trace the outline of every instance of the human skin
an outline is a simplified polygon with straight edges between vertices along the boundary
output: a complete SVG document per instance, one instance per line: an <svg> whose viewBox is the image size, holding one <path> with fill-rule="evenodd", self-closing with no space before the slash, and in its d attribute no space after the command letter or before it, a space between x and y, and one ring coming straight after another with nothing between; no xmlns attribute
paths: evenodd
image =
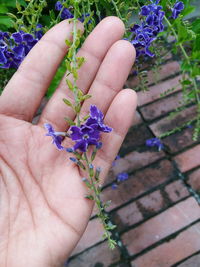
<svg viewBox="0 0 200 267"><path fill-rule="evenodd" d="M56 91L44 109L36 126L31 123L33 118L50 83L59 65L67 51L65 40L70 38L73 25L66 20L60 23L46 33L42 39L36 44L7 85L0 98L0 267L41 267L62 266L78 242L85 230L93 208L93 201L84 198L87 189L82 181L82 175L78 167L69 160L69 154L64 151L58 151L51 143L51 137L45 137L44 123L51 123L57 131L66 131L67 127L64 117L75 119L75 114L63 103L62 99L72 97L66 87L65 79L62 80ZM105 115L105 123L114 129L110 134L102 134L103 147L97 154L94 165L102 168L101 179L104 180L109 169L132 122L137 100L135 92L129 89L121 90L126 80L135 59L135 50L129 42L121 39L124 33L124 25L117 17L108 17L101 22L88 37L78 53L86 59L86 63L82 66L79 72L78 86L82 90L91 94L92 98L85 101L82 106L81 116L87 115L91 104L96 105ZM72 147L72 141L66 138L64 142L66 147ZM79 22L78 26L83 32L83 26Z"/></svg>

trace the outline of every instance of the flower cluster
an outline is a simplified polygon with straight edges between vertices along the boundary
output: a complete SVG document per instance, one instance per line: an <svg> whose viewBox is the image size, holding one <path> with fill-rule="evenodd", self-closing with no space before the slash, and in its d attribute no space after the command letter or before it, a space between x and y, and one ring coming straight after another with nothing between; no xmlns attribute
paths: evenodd
<svg viewBox="0 0 200 267"><path fill-rule="evenodd" d="M75 144L73 148L67 148L66 151L69 152L74 152L78 150L82 152L86 152L87 151L89 146L92 145L96 146L98 150L102 145L100 141L100 132L110 133L113 129L105 125L103 121L104 117L102 112L94 105L91 105L90 110L90 115L89 117L84 124L82 124L79 126L71 126L70 128L70 132L71 132L69 136L71 140L75 142ZM56 132L50 124L46 124L44 125L48 132L48 133L45 135L53 137L53 142L59 150L63 150L64 148L61 144L64 136L68 135L64 132Z"/></svg>
<svg viewBox="0 0 200 267"><path fill-rule="evenodd" d="M149 49L152 43L156 38L159 32L162 32L164 29L163 20L165 13L162 9L162 6L158 5L159 1L160 0L150 0L152 4L146 5L144 5L141 9L140 15L146 18L142 20L142 21L141 25L137 24L135 24L131 29L132 34L133 32L133 40L130 42L135 46L136 50L136 56L138 57L142 55L146 55L153 58L154 54Z"/></svg>
<svg viewBox="0 0 200 267"><path fill-rule="evenodd" d="M58 11L61 11L60 17L62 18L60 19L70 19L74 17L73 14L68 10L70 9L65 8L61 2L59 1L57 1L55 5L55 9Z"/></svg>
<svg viewBox="0 0 200 267"><path fill-rule="evenodd" d="M68 8L64 7L64 5L61 1L57 1L55 5L55 10L61 12L60 17L60 18L64 20L65 19L70 19L74 18L74 16ZM86 18L90 16L90 14L86 13L88 14L83 14L79 19L79 21L84 22ZM88 23L89 25L91 22L91 20L89 20Z"/></svg>
<svg viewBox="0 0 200 267"><path fill-rule="evenodd" d="M117 181L117 183L113 183L111 186L111 187L113 190L117 189L119 183L120 184L122 182L126 181L129 177L128 173L124 172L121 172L123 173L119 173L116 177Z"/></svg>
<svg viewBox="0 0 200 267"><path fill-rule="evenodd" d="M164 147L164 146L159 138L153 138L146 140L146 146L151 147L157 147L159 151L163 149Z"/></svg>
<svg viewBox="0 0 200 267"><path fill-rule="evenodd" d="M172 14L171 18L176 19L184 8L184 5L182 1L178 1L180 2L176 2L172 9Z"/></svg>
<svg viewBox="0 0 200 267"><path fill-rule="evenodd" d="M17 69L25 57L29 52L42 36L43 35L42 31L42 27L39 23L36 30L33 34L26 33L23 31L16 32L12 34L11 34L7 32L1 32L0 30L0 68L9 69L9 68L13 68Z"/></svg>
<svg viewBox="0 0 200 267"><path fill-rule="evenodd" d="M91 104L90 111L90 116L85 123L80 126L72 126L70 129L72 133L70 135L71 139L76 142L73 148L75 150L79 149L82 152L86 152L88 148L89 145L94 145L97 147L101 146L101 143L99 142L100 138L100 132L103 132L108 133L112 131L112 128L109 127L104 124L103 119L104 118L103 114L96 106L92 105Z"/></svg>

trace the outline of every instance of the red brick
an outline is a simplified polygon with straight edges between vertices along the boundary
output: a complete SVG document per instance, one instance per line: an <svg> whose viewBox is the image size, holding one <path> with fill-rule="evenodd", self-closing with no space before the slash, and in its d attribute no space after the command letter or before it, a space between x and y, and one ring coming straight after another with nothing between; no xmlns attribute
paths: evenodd
<svg viewBox="0 0 200 267"><path fill-rule="evenodd" d="M134 229L129 231L122 236L122 240L131 255L136 254L140 252L146 248L156 243L166 237L185 227L200 218L200 209L195 199L192 197L184 201L169 209L147 221L141 225Z"/></svg>
<svg viewBox="0 0 200 267"><path fill-rule="evenodd" d="M156 73L153 71L148 71L147 78L148 84L156 83L158 79L159 80L162 80L166 78L179 72L180 70L180 66L177 61L173 61L161 66L159 70L159 75L157 79L157 71ZM139 80L137 76L135 77L130 77L126 84L129 88L133 88L137 86L139 82Z"/></svg>
<svg viewBox="0 0 200 267"><path fill-rule="evenodd" d="M103 242L103 243L88 250L81 254L77 256L69 262L69 267L93 267L99 264L99 266L107 266L120 260L120 253L118 249L117 248L113 250L108 249L108 246L106 242Z"/></svg>
<svg viewBox="0 0 200 267"><path fill-rule="evenodd" d="M177 266L178 267L199 267L200 265L200 254L196 254L198 255L195 255L190 258Z"/></svg>
<svg viewBox="0 0 200 267"><path fill-rule="evenodd" d="M131 172L138 169L146 166L150 164L163 157L164 157L164 154L161 150L160 152L156 151L149 151L149 149L147 148L148 150L146 151L134 151L128 154L122 158L118 159L114 167L112 167L112 168L114 175L116 175L121 172Z"/></svg>
<svg viewBox="0 0 200 267"><path fill-rule="evenodd" d="M194 168L198 166L200 166L200 144L180 154L175 157L174 158L176 162L178 165L179 169L183 172L185 172Z"/></svg>
<svg viewBox="0 0 200 267"><path fill-rule="evenodd" d="M183 182L179 180L179 181L174 182L166 186L164 190L168 197L172 202L176 202L183 198L187 197L188 195L189 197L189 193L186 187L183 183Z"/></svg>
<svg viewBox="0 0 200 267"><path fill-rule="evenodd" d="M138 97L138 105L140 106L144 106L142 105L147 104L161 98L161 94L162 94L168 90L168 89L175 88L175 89L172 93L170 90L167 94L166 92L166 96L171 94L181 89L181 84L180 86L179 80L181 80L182 76L178 76L176 77L171 79L157 84L153 86L149 87L149 91L142 92L142 91L137 93Z"/></svg>
<svg viewBox="0 0 200 267"><path fill-rule="evenodd" d="M126 227L132 226L133 225L143 220L144 219L142 214L139 209L136 203L134 202L120 209L112 215L112 219L115 224L117 225L117 229L120 231L126 229Z"/></svg>
<svg viewBox="0 0 200 267"><path fill-rule="evenodd" d="M92 246L101 241L102 241L103 230L103 226L102 225L98 219L94 219L90 221L89 221L88 225L81 239L74 250L72 254L73 255L77 254Z"/></svg>
<svg viewBox="0 0 200 267"><path fill-rule="evenodd" d="M169 152L174 153L178 152L179 151L188 146L190 146L196 142L192 140L193 134L194 129L192 128L187 128L174 134L162 139L162 141L168 148Z"/></svg>
<svg viewBox="0 0 200 267"><path fill-rule="evenodd" d="M152 103L148 105L143 107L140 109L143 116L146 120L152 120L163 115L164 115L178 107L181 106L182 94L182 92L178 92L180 93L174 94L168 97Z"/></svg>
<svg viewBox="0 0 200 267"><path fill-rule="evenodd" d="M147 217L152 214L154 214L160 210L162 210L165 206L166 204L164 199L162 195L161 194L160 190L158 190L142 198L137 201L136 200L137 205L143 214L144 218L147 216Z"/></svg>
<svg viewBox="0 0 200 267"><path fill-rule="evenodd" d="M189 175L188 184L190 184L192 188L196 191L200 192L200 168L198 168L198 169L194 171Z"/></svg>
<svg viewBox="0 0 200 267"><path fill-rule="evenodd" d="M176 181L171 183L165 187L162 191L158 190L148 195L141 198L135 202L131 203L128 205L118 210L112 214L112 218L115 223L120 231L124 230L128 227L133 225L149 217L154 215L158 212L166 208L170 205L188 196L189 194L186 188L181 181ZM163 191L165 192L163 195Z"/></svg>
<svg viewBox="0 0 200 267"><path fill-rule="evenodd" d="M192 106L192 107L186 109L177 115L176 114L175 118L171 119L168 117L166 117L156 122L151 124L150 127L153 132L156 136L158 136L171 130L181 126L185 123L195 118L196 114L196 106Z"/></svg>
<svg viewBox="0 0 200 267"><path fill-rule="evenodd" d="M148 150L146 152L145 150L139 151L134 151L117 160L115 164L116 165L112 167L105 181L104 185L106 185L112 182L116 179L116 175L122 172L131 172L146 166L156 161L157 160L162 158L165 154L161 151L149 151L149 148L145 148Z"/></svg>
<svg viewBox="0 0 200 267"><path fill-rule="evenodd" d="M159 267L157 266L164 267L168 267L184 259L198 251L199 251L200 245L200 223L197 223L191 227L181 233L174 239L159 246L138 258L132 262L132 267Z"/></svg>
<svg viewBox="0 0 200 267"><path fill-rule="evenodd" d="M174 169L172 165L169 161L165 160L160 161L154 164L150 167L146 168L143 170L139 171L132 176L126 181L120 184L116 190L114 190L110 187L109 187L104 190L103 189L102 198L103 201L112 200L112 202L108 210L111 210L130 200L155 187L173 178L174 178L175 172L174 174Z"/></svg>
<svg viewBox="0 0 200 267"><path fill-rule="evenodd" d="M145 144L146 139L152 138L153 136L149 130L146 126L142 124L143 125L138 125L134 127L131 127L128 132L122 145L120 150L120 154L126 154L132 151L133 151L133 149L137 147Z"/></svg>

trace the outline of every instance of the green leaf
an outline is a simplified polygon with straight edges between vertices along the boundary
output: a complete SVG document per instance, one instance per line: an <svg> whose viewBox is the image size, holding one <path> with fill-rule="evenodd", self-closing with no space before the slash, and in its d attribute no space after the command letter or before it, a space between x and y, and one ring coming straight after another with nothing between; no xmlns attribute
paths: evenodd
<svg viewBox="0 0 200 267"><path fill-rule="evenodd" d="M4 14L8 12L8 8L5 6L0 6L0 13Z"/></svg>
<svg viewBox="0 0 200 267"><path fill-rule="evenodd" d="M200 33L200 18L198 19L197 19L193 22L192 23L192 30L196 33Z"/></svg>
<svg viewBox="0 0 200 267"><path fill-rule="evenodd" d="M1 16L0 14L0 24L6 26L8 28L12 28L13 26L12 20L7 16ZM2 26L1 29L2 31Z"/></svg>
<svg viewBox="0 0 200 267"><path fill-rule="evenodd" d="M69 118L65 117L64 120L66 120L69 125L72 126L77 124Z"/></svg>
<svg viewBox="0 0 200 267"><path fill-rule="evenodd" d="M196 6L189 6L191 5L188 6L185 8L184 9L181 13L182 16L184 16L188 15L193 12L194 12L196 8L194 7Z"/></svg>
<svg viewBox="0 0 200 267"><path fill-rule="evenodd" d="M72 92L74 88L74 87L72 83L69 79L66 79L66 82L68 87Z"/></svg>
<svg viewBox="0 0 200 267"><path fill-rule="evenodd" d="M66 105L73 108L73 107L72 103L68 100L64 98L63 100Z"/></svg>
<svg viewBox="0 0 200 267"><path fill-rule="evenodd" d="M91 195L86 195L85 198L90 200L94 200L94 197Z"/></svg>

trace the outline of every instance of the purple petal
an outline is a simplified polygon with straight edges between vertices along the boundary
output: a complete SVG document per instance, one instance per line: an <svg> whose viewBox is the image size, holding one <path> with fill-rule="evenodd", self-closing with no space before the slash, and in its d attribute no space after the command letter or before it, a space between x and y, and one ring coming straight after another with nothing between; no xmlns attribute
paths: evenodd
<svg viewBox="0 0 200 267"><path fill-rule="evenodd" d="M18 32L14 33L10 36L14 39L14 41L17 43L22 43L23 39L22 40L22 35Z"/></svg>
<svg viewBox="0 0 200 267"><path fill-rule="evenodd" d="M63 6L61 2L59 1L57 1L55 5L55 9L58 11L60 11L61 10Z"/></svg>
<svg viewBox="0 0 200 267"><path fill-rule="evenodd" d="M7 63L7 60L3 52L1 50L0 53L0 64L4 64Z"/></svg>
<svg viewBox="0 0 200 267"><path fill-rule="evenodd" d="M28 43L33 41L34 39L32 35L27 33L23 34L22 38L23 36L23 41L28 42Z"/></svg>
<svg viewBox="0 0 200 267"><path fill-rule="evenodd" d="M72 131L71 135L70 136L72 140L76 141L77 140L81 140L82 139L82 135L81 130L79 127L75 126L71 126L70 131Z"/></svg>
<svg viewBox="0 0 200 267"><path fill-rule="evenodd" d="M74 150L77 150L78 149L83 152L86 152L87 150L88 145L86 141L84 140L82 140L78 142L74 145Z"/></svg>

